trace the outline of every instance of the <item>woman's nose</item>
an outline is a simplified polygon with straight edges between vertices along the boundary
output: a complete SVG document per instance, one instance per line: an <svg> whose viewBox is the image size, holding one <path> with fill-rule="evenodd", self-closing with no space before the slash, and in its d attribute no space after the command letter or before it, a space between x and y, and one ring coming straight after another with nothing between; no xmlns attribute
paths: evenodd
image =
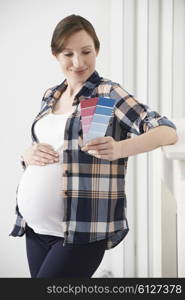
<svg viewBox="0 0 185 300"><path fill-rule="evenodd" d="M83 66L83 62L80 56L77 56L73 58L73 66L77 68L79 68L79 67Z"/></svg>

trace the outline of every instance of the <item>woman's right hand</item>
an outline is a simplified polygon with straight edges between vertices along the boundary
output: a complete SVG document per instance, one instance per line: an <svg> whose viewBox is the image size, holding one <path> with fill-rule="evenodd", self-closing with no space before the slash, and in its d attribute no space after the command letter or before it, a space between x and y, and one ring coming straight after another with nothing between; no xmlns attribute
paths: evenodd
<svg viewBox="0 0 185 300"><path fill-rule="evenodd" d="M43 143L37 143L35 144L34 144L26 150L22 156L26 165L43 165L41 166L48 164L55 163L59 161L59 153L55 151L53 147L49 144Z"/></svg>

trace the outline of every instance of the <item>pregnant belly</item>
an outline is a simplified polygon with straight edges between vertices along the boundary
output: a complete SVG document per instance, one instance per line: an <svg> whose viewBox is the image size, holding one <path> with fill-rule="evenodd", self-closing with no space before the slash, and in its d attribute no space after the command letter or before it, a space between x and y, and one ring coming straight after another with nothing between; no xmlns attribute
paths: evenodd
<svg viewBox="0 0 185 300"><path fill-rule="evenodd" d="M25 220L29 223L34 223L41 222L51 217L54 218L61 218L62 208L62 203L60 195L60 163L55 163L53 164L49 164L45 166L41 166L31 165L24 171L23 175L19 184L17 198L19 209Z"/></svg>

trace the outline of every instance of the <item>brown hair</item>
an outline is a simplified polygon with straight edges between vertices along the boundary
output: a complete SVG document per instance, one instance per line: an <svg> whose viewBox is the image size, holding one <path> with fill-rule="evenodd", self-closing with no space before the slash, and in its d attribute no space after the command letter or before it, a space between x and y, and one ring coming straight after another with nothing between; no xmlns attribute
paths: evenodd
<svg viewBox="0 0 185 300"><path fill-rule="evenodd" d="M81 30L85 30L91 37L93 39L95 48L98 53L100 47L100 43L93 26L92 25L89 21L82 17L78 15L72 15L68 16L61 20L57 25L54 30L51 42L51 50L53 55L56 55L62 52L64 48L66 40L74 33Z"/></svg>

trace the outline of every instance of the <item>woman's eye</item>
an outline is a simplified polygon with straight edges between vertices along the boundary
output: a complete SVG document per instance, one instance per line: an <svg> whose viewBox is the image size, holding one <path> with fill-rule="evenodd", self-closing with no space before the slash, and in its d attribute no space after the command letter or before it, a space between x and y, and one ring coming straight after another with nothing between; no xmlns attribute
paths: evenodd
<svg viewBox="0 0 185 300"><path fill-rule="evenodd" d="M72 56L72 53L65 53L67 54L63 54L66 56Z"/></svg>
<svg viewBox="0 0 185 300"><path fill-rule="evenodd" d="M89 55L90 51L85 51L87 52L83 52L83 54L87 55L88 53Z"/></svg>
<svg viewBox="0 0 185 300"><path fill-rule="evenodd" d="M73 55L73 53L64 53L64 55L69 57ZM88 55L91 51L84 51L83 53L84 55Z"/></svg>

